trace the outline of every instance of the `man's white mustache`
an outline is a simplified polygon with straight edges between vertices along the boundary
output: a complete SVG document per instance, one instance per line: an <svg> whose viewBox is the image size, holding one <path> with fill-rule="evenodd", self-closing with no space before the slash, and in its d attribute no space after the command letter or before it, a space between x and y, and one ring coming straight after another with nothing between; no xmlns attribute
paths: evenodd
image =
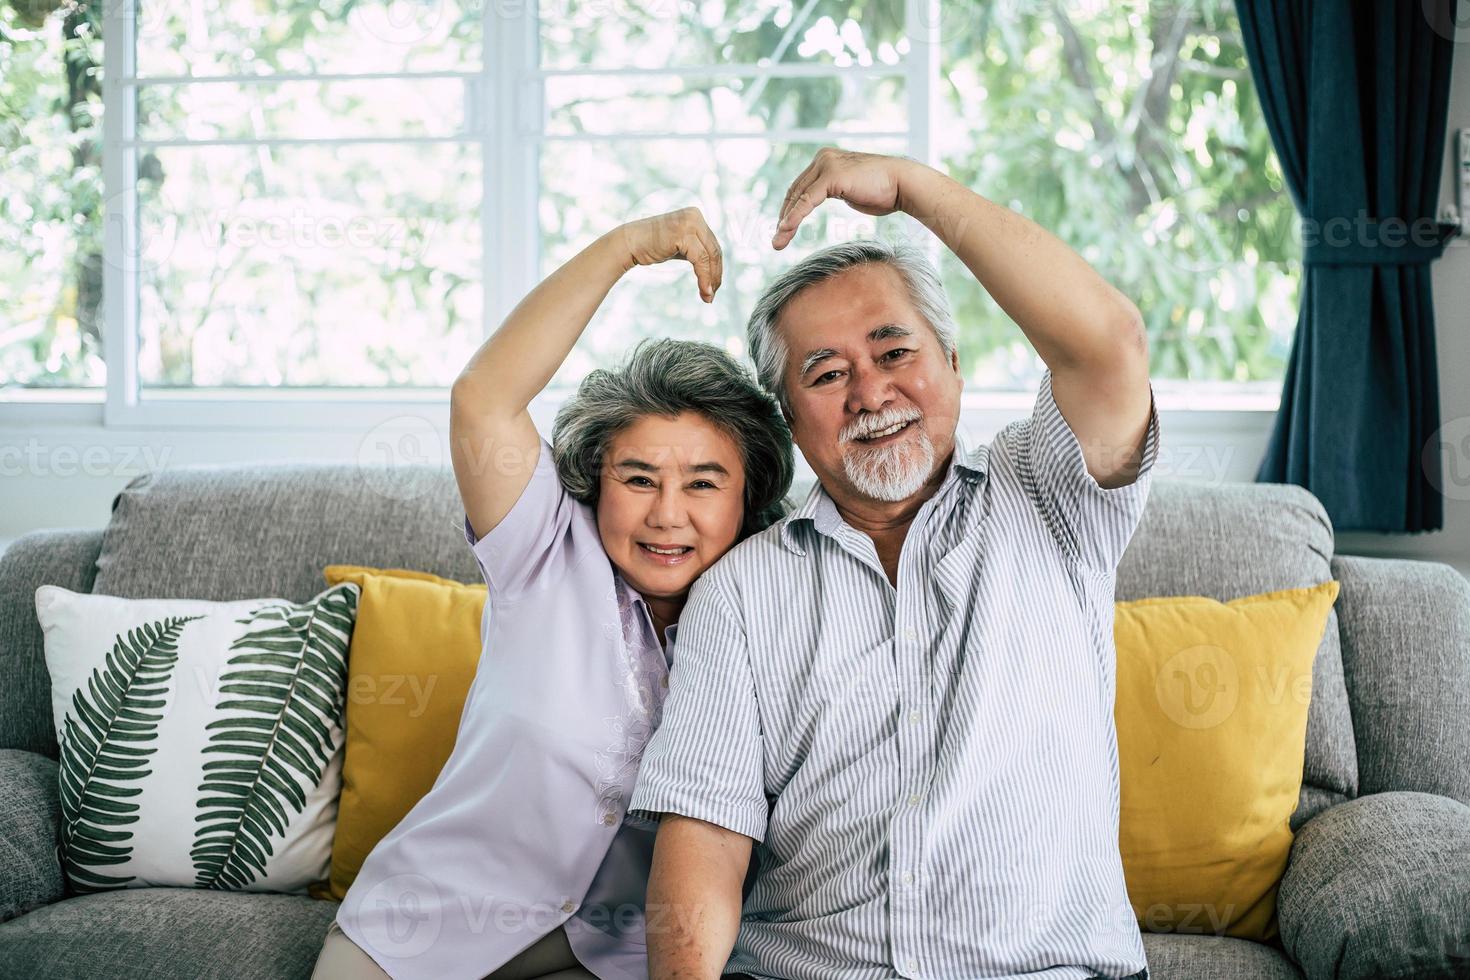
<svg viewBox="0 0 1470 980"><path fill-rule="evenodd" d="M856 420L844 427L839 436L840 440L848 442L866 438L874 433L901 423L922 420L922 413L915 409L889 408L876 415Z"/></svg>

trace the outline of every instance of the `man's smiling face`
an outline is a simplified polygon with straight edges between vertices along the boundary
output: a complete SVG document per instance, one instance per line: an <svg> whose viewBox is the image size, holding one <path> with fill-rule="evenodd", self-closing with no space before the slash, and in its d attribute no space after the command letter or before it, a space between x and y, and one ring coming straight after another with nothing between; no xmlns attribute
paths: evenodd
<svg viewBox="0 0 1470 980"><path fill-rule="evenodd" d="M887 263L864 263L801 291L784 307L777 326L787 350L785 382L794 440L824 486L841 502L842 497L893 502L905 500L917 493L952 453L963 384L957 354L947 355L930 327L912 303L899 273Z"/></svg>

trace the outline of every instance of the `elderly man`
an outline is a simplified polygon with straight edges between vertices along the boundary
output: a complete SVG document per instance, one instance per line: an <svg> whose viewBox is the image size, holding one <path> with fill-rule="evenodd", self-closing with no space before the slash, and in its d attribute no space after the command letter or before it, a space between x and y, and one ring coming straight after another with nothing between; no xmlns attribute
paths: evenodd
<svg viewBox="0 0 1470 980"><path fill-rule="evenodd" d="M788 980L1016 977L1147 977L1145 955L1126 891L1118 845L1119 799L1112 608L1115 567L1141 515L1159 437L1139 311L1072 251L1036 224L912 160L823 149L788 192L773 245L784 248L807 213L833 196L870 216L904 210L940 237L1019 326L1047 366L1032 413L973 450L956 442L962 380L951 315L936 273L916 250L860 240L823 249L776 278L750 317L750 348L762 380L778 397L819 484L789 517L735 548L695 584L683 616L661 725L645 751L631 809L661 815L648 893L650 973L654 980L740 975ZM742 882L754 854L754 880L742 908Z"/></svg>

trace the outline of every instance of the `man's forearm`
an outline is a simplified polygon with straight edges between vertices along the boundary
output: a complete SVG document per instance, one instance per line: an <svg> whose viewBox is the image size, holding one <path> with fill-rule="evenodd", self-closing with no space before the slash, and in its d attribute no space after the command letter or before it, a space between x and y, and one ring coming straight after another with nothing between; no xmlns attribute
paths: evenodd
<svg viewBox="0 0 1470 980"><path fill-rule="evenodd" d="M998 304L1016 322L1046 364L1053 369L1103 360L1128 347L1140 328L1138 310L1128 298L1099 275L1079 254L1037 223L980 195L944 174L915 161L909 161L899 180L900 208L930 229L965 265Z"/></svg>
<svg viewBox="0 0 1470 980"><path fill-rule="evenodd" d="M751 851L751 839L702 821L666 813L658 831L646 899L649 970L650 980L715 980L720 976L738 935L742 903L742 886Z"/></svg>

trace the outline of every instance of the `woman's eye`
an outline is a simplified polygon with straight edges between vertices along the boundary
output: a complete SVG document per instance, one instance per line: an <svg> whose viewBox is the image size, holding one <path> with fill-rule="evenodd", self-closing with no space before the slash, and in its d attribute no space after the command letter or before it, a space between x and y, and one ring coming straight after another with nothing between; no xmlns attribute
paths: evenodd
<svg viewBox="0 0 1470 980"><path fill-rule="evenodd" d="M715 485L708 481L702 481L697 481L691 485L691 489L716 489Z"/></svg>
<svg viewBox="0 0 1470 980"><path fill-rule="evenodd" d="M629 479L628 482L630 485L641 486L653 486L652 481L646 477L640 476L636 476Z"/></svg>

